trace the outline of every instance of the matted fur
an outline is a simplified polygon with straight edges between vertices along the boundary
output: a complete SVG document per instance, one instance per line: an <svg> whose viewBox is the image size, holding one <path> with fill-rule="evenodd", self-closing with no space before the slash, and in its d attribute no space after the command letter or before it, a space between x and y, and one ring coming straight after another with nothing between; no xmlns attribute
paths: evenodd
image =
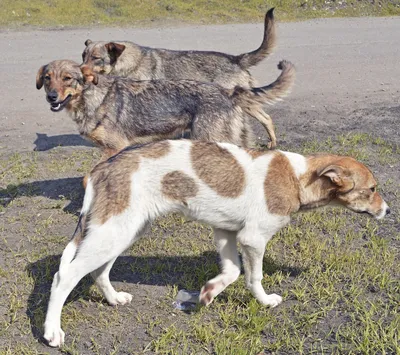
<svg viewBox="0 0 400 355"><path fill-rule="evenodd" d="M146 47L127 41L118 41L110 42L85 40L86 47L82 54L83 64L88 66L98 73L127 77L138 80L172 79L170 80L186 79L216 83L227 88L238 86L249 88L254 86L254 81L248 69L256 65L272 53L276 45L276 33L273 9L269 9L265 16L264 31L264 38L259 48L251 52L238 55L231 55L219 52L205 51L179 51Z"/></svg>
<svg viewBox="0 0 400 355"><path fill-rule="evenodd" d="M58 112L65 108L76 122L80 134L97 144L104 152L102 161L130 144L141 144L168 138L182 137L185 132L189 132L190 138L207 141L227 142L246 147L253 145L253 138L247 114L263 123L271 138L271 144L275 147L276 141L272 123L263 112L262 105L266 103L270 104L281 99L289 92L295 77L294 67L290 62L282 61L279 65L282 72L275 82L262 88L244 89L239 87L227 90L218 85L187 80L173 81L169 80L139 81L125 78L104 76L93 73L89 67L82 67L71 61L61 60L52 62L39 69L36 82L38 90L44 85L52 111Z"/></svg>
<svg viewBox="0 0 400 355"><path fill-rule="evenodd" d="M177 140L168 142L168 155L145 158L143 151L162 151L164 142L154 143L144 147L129 148L96 167L90 176L76 233L62 255L59 272L55 274L44 328L44 337L51 346L60 346L64 341L64 334L60 325L61 310L66 298L81 278L90 272L107 300L112 305L129 303L133 296L125 292L117 292L110 283L109 272L116 258L140 238L145 228L158 216L171 212L183 213L192 219L206 222L213 227L216 246L221 258L221 273L206 283L200 293L199 301L206 305L210 304L214 298L239 277L241 267L237 249L237 242L241 245L247 287L258 301L265 305L273 307L281 303L282 298L275 294L266 294L261 283L263 276L262 264L266 245L273 235L290 221L290 214L334 202L358 213L367 213L378 219L383 218L390 210L376 190L376 182L371 172L362 164L351 158L324 154L317 156L305 157L294 153L275 151L254 158L254 152L229 144ZM228 175L235 177L226 181L223 190L216 188L210 174L223 179ZM277 207L277 200L283 201L284 208ZM270 197L274 199L272 208L269 202ZM274 190L272 197L267 191ZM237 188L236 179L240 187L244 183L243 187ZM353 186L349 190L343 186Z"/></svg>

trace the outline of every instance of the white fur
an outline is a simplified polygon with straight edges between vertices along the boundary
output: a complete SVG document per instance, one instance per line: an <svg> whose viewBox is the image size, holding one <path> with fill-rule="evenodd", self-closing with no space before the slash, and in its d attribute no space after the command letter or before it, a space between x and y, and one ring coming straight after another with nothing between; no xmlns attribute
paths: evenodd
<svg viewBox="0 0 400 355"><path fill-rule="evenodd" d="M275 154L266 154L254 159L244 150L229 144L219 144L232 153L245 172L245 190L236 198L222 197L199 178L193 169L190 152L192 141L169 141L171 149L168 154L156 160L142 158L138 170L131 174L129 206L121 214L110 217L104 224L96 224L89 219L86 235L77 249L73 240L66 248L61 259L60 271L54 277L48 310L45 323L45 337L51 346L60 346L64 341L64 334L60 326L61 309L66 298L81 278L90 273L107 300L112 305L129 303L133 298L130 294L116 291L110 283L109 272L116 258L142 236L145 227L156 217L171 212L180 212L196 220L203 221L214 227L215 243L221 258L221 273L204 285L200 294L200 301L206 305L240 276L240 263L236 243L242 246L246 285L257 300L266 306L276 307L283 299L278 295L265 293L261 283L263 277L262 264L266 244L276 232L289 222L290 217L275 215L268 212L264 191L264 185L270 163ZM170 199L162 194L162 177L173 171L180 171L191 177L198 187L197 195L184 203ZM307 170L306 158L298 154L282 152L289 160L298 178ZM88 214L96 200L92 180L88 180L82 212ZM118 169L118 163L113 168Z"/></svg>
<svg viewBox="0 0 400 355"><path fill-rule="evenodd" d="M375 218L379 220L384 218L388 212L388 206L386 202L384 201L382 201L381 209L381 213Z"/></svg>
<svg viewBox="0 0 400 355"><path fill-rule="evenodd" d="M89 178L87 182L83 204L81 211L81 216L82 214L86 214L88 213L94 196L94 192L93 185L90 178Z"/></svg>
<svg viewBox="0 0 400 355"><path fill-rule="evenodd" d="M299 178L302 175L307 171L307 162L305 157L299 154L290 152L285 152L281 151L289 160L294 171L296 176Z"/></svg>

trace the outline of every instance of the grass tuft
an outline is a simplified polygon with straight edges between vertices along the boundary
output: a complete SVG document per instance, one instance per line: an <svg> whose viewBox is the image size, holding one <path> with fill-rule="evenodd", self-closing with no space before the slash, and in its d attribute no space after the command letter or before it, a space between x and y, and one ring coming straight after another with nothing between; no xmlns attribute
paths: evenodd
<svg viewBox="0 0 400 355"><path fill-rule="evenodd" d="M277 15L281 21L300 20L323 17L368 16L394 16L400 14L400 4L394 0L382 0L378 2L370 0L348 1L343 0L339 2L322 0L271 0L267 3L262 0L248 0L244 1L230 0L192 0L188 1L178 0L150 0L146 1L138 0L131 1L127 0L83 0L79 1L57 0L29 0L3 0L0 10L0 26L15 27L26 26L49 27L84 26L144 26L162 22L167 23L222 23L262 21L264 13L271 7L277 7Z"/></svg>

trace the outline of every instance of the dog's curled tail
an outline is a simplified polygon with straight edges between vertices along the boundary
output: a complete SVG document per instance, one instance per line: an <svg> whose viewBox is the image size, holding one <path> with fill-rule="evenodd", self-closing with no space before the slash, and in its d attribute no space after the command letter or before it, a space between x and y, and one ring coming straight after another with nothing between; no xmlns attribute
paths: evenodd
<svg viewBox="0 0 400 355"><path fill-rule="evenodd" d="M290 93L294 83L296 74L294 65L290 62L283 59L278 65L278 69L282 70L282 71L278 78L272 83L264 87L245 89L247 88L237 87L233 88L232 97L234 102L244 109L251 107L257 104L273 104L276 102L281 100Z"/></svg>
<svg viewBox="0 0 400 355"><path fill-rule="evenodd" d="M85 194L83 204L79 218L78 223L70 242L64 250L61 258L59 272L62 273L74 259L79 245L84 238L87 231L87 219L92 203L94 192L92 183L89 178L85 191Z"/></svg>
<svg viewBox="0 0 400 355"><path fill-rule="evenodd" d="M238 55L237 57L239 65L244 69L247 69L251 67L256 65L272 53L276 46L276 32L274 16L273 12L275 8L271 8L266 14L265 18L264 27L264 35L263 40L259 48L251 52Z"/></svg>

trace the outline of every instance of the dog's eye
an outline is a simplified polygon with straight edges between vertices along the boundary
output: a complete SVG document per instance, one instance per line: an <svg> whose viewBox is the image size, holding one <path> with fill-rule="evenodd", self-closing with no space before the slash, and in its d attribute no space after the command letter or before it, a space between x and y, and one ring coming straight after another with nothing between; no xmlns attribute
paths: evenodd
<svg viewBox="0 0 400 355"><path fill-rule="evenodd" d="M67 76L63 78L63 81L68 81L72 79L71 77Z"/></svg>
<svg viewBox="0 0 400 355"><path fill-rule="evenodd" d="M375 193L376 189L375 185L374 187L371 187L370 190L372 193Z"/></svg>
<svg viewBox="0 0 400 355"><path fill-rule="evenodd" d="M48 80L46 81L50 80L50 76L48 75L46 75L45 78L45 80Z"/></svg>

